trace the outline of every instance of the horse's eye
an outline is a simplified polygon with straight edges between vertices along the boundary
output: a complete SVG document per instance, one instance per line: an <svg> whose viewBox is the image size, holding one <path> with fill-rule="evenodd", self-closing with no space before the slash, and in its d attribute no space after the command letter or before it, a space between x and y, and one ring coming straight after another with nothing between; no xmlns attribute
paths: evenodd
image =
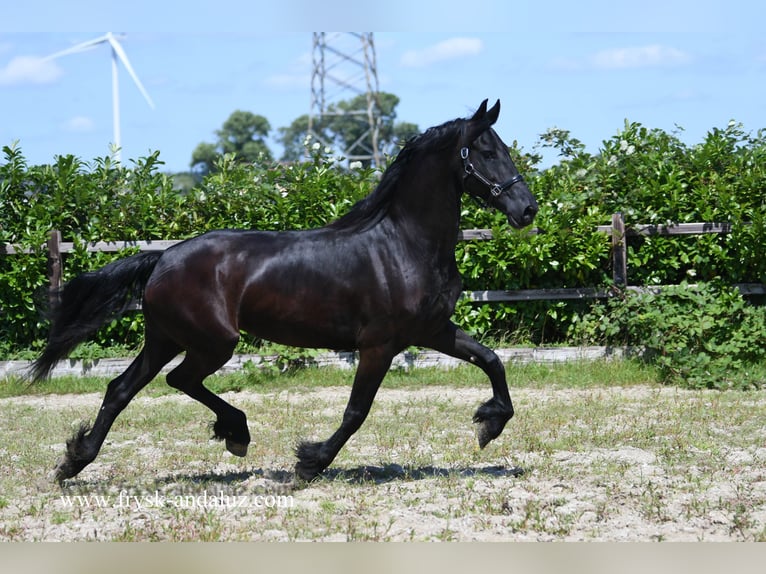
<svg viewBox="0 0 766 574"><path fill-rule="evenodd" d="M489 159L487 160L496 159L497 156L495 152L491 150L486 150L481 152L482 155L484 159Z"/></svg>

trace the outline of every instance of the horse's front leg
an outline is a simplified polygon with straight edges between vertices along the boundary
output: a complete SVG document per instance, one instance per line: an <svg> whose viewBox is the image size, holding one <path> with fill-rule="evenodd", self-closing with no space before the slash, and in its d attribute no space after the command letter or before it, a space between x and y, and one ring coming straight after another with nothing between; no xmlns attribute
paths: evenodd
<svg viewBox="0 0 766 574"><path fill-rule="evenodd" d="M361 426L368 414L380 384L388 370L395 354L385 347L360 350L360 358L351 393L340 427L329 439L323 442L301 442L296 449L298 461L295 467L296 475L305 480L311 480L320 474L334 459L345 443Z"/></svg>
<svg viewBox="0 0 766 574"><path fill-rule="evenodd" d="M493 397L478 408L473 417L473 421L478 424L477 436L480 447L484 448L489 442L501 434L506 423L512 418L514 411L506 380L505 370L501 360L492 350L477 342L450 321L447 326L435 335L419 344L474 364L483 370L489 378L493 389Z"/></svg>

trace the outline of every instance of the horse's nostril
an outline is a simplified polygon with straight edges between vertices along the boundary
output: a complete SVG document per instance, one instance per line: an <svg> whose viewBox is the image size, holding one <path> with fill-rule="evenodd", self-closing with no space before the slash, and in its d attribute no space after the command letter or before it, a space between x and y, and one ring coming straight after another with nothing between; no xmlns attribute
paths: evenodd
<svg viewBox="0 0 766 574"><path fill-rule="evenodd" d="M525 208L523 215L523 218L525 222L529 223L533 220L535 216L538 211L538 207L535 205L530 205Z"/></svg>

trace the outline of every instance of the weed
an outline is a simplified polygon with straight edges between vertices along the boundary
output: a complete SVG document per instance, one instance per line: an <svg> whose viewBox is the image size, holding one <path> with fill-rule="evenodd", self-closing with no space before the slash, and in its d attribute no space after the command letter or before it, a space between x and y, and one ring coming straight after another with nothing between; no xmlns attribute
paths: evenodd
<svg viewBox="0 0 766 574"><path fill-rule="evenodd" d="M57 511L53 511L51 515L51 523L55 525L63 524L71 520L72 520L72 515L68 512Z"/></svg>
<svg viewBox="0 0 766 574"><path fill-rule="evenodd" d="M662 488L649 479L643 487L640 496L642 503L641 510L645 517L651 521L664 522L670 520L667 510L667 505L665 501L665 497Z"/></svg>

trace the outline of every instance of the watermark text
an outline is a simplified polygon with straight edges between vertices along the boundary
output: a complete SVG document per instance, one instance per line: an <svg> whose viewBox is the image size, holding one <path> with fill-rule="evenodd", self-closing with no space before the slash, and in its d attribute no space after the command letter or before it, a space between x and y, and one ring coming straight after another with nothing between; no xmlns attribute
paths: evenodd
<svg viewBox="0 0 766 574"><path fill-rule="evenodd" d="M182 509L221 509L225 510L238 509L252 509L261 510L294 508L294 499L292 495L278 494L229 494L222 490L212 493L205 491L198 493L166 494L157 490L152 493L133 493L124 489L115 494L63 494L59 496L59 501L62 506L69 509L80 508L112 508L135 511L143 511L151 509L173 508Z"/></svg>

